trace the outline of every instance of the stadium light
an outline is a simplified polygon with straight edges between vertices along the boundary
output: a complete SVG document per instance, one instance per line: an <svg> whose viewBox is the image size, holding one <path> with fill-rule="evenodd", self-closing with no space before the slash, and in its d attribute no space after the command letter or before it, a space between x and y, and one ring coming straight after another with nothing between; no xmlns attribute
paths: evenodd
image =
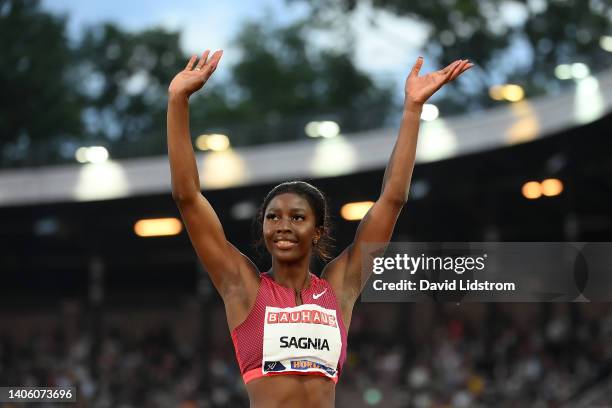
<svg viewBox="0 0 612 408"><path fill-rule="evenodd" d="M309 137L316 138L316 137L331 138L338 136L340 133L340 128L338 124L334 121L310 121L305 127L305 132Z"/></svg>
<svg viewBox="0 0 612 408"><path fill-rule="evenodd" d="M353 145L346 140L342 135L332 138L324 138L316 143L315 149L309 164L310 171L317 177L332 177L351 173L357 170L358 153Z"/></svg>
<svg viewBox="0 0 612 408"><path fill-rule="evenodd" d="M599 43L602 49L603 49L608 52L612 52L612 36L602 36Z"/></svg>
<svg viewBox="0 0 612 408"><path fill-rule="evenodd" d="M553 178L544 180L541 184L541 188L542 194L548 197L552 197L561 194L564 188L563 183L558 179Z"/></svg>
<svg viewBox="0 0 612 408"><path fill-rule="evenodd" d="M555 75L558 79L563 80L568 80L573 79L577 80L584 79L590 76L590 70L588 66L583 63L578 62L571 64L562 64L558 65L555 69Z"/></svg>
<svg viewBox="0 0 612 408"><path fill-rule="evenodd" d="M531 181L524 184L522 188L522 193L525 198L530 199L538 199L543 195L549 197L553 197L559 195L563 191L564 187L562 181L558 179L554 178L550 178L542 181L541 183L536 181Z"/></svg>
<svg viewBox="0 0 612 408"><path fill-rule="evenodd" d="M503 85L498 85L492 86L489 90L489 96L493 99L499 101L505 100L511 102L516 102L520 101L524 98L525 94L523 89L521 86L513 84L507 84Z"/></svg>
<svg viewBox="0 0 612 408"><path fill-rule="evenodd" d="M202 134L196 138L196 146L199 150L204 151L209 150L218 151L222 151L227 150L230 146L230 141L227 135L223 134Z"/></svg>
<svg viewBox="0 0 612 408"><path fill-rule="evenodd" d="M522 193L525 198L533 200L538 198L541 197L542 193L542 189L540 183L536 181L532 181L525 183L522 188Z"/></svg>
<svg viewBox="0 0 612 408"><path fill-rule="evenodd" d="M313 121L308 123L305 127L305 133L310 137L315 138L319 136L319 122Z"/></svg>
<svg viewBox="0 0 612 408"><path fill-rule="evenodd" d="M586 64L582 63L574 63L571 67L571 71L573 79L582 79L587 78L590 74L590 70L588 66Z"/></svg>
<svg viewBox="0 0 612 408"><path fill-rule="evenodd" d="M423 108L421 115L421 119L425 121L432 121L438 118L439 116L439 110L436 105L430 104L425 104L424 103Z"/></svg>
<svg viewBox="0 0 612 408"><path fill-rule="evenodd" d="M572 70L571 65L567 64L559 64L555 69L555 75L558 79L563 80L567 80L572 79Z"/></svg>
<svg viewBox="0 0 612 408"><path fill-rule="evenodd" d="M247 175L246 166L243 158L232 149L222 151L215 151L209 152L202 157L200 167L202 171L200 175L200 181L203 188L226 188L240 184L247 180Z"/></svg>
<svg viewBox="0 0 612 408"><path fill-rule="evenodd" d="M346 220L351 221L357 220L361 220L365 216L369 210L375 203L371 201L364 201L362 202L354 202L343 205L340 212L342 217Z"/></svg>
<svg viewBox="0 0 612 408"><path fill-rule="evenodd" d="M89 147L81 147L76 150L75 155L76 160L80 163L92 163L94 164L103 163L107 161L109 157L108 151L105 147L101 146L93 146Z"/></svg>
<svg viewBox="0 0 612 408"><path fill-rule="evenodd" d="M75 153L75 159L80 163L87 163L87 147L81 147L77 149Z"/></svg>
<svg viewBox="0 0 612 408"><path fill-rule="evenodd" d="M592 122L603 116L606 110L605 105L605 101L603 97L599 82L596 77L591 76L587 77L576 81L576 88L574 104L574 117L579 124L583 124Z"/></svg>
<svg viewBox="0 0 612 408"><path fill-rule="evenodd" d="M118 162L107 161L103 163L85 164L79 169L78 180L73 191L73 197L78 201L82 201L101 200L118 198L128 196L130 190L128 181L125 170Z"/></svg>
<svg viewBox="0 0 612 408"><path fill-rule="evenodd" d="M179 234L182 230L182 223L176 218L160 218L156 219L144 219L137 221L134 225L134 232L141 237L149 237L170 236Z"/></svg>
<svg viewBox="0 0 612 408"><path fill-rule="evenodd" d="M503 87L502 94L505 100L512 102L516 102L520 101L524 98L525 94L523 88L518 85L508 84Z"/></svg>
<svg viewBox="0 0 612 408"><path fill-rule="evenodd" d="M417 161L429 162L434 161L441 160L445 158L453 156L457 151L458 142L457 137L453 131L443 119L424 123L419 137L416 155Z"/></svg>
<svg viewBox="0 0 612 408"><path fill-rule="evenodd" d="M535 139L539 132L541 125L539 119L532 106L528 101L520 101L511 105L510 108L516 120L506 131L506 142L511 145L514 144L523 143Z"/></svg>
<svg viewBox="0 0 612 408"><path fill-rule="evenodd" d="M496 85L489 88L489 95L492 99L497 101L501 101L504 99L502 89L503 91L503 86L499 85Z"/></svg>
<svg viewBox="0 0 612 408"><path fill-rule="evenodd" d="M320 122L319 129L319 133L321 137L328 138L336 137L340 132L340 128L338 124L336 122L332 121L322 121L324 122Z"/></svg>

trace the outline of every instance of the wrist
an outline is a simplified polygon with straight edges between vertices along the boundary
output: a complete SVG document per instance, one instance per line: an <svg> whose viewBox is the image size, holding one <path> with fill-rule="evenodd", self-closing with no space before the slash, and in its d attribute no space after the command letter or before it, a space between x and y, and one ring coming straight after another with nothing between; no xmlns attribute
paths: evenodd
<svg viewBox="0 0 612 408"><path fill-rule="evenodd" d="M424 103L420 102L417 102L408 98L407 97L404 103L404 112L408 112L418 114L420 115L423 109L423 107Z"/></svg>
<svg viewBox="0 0 612 408"><path fill-rule="evenodd" d="M189 97L189 95L184 92L180 92L168 90L168 101L171 102L175 101L180 102L188 101Z"/></svg>

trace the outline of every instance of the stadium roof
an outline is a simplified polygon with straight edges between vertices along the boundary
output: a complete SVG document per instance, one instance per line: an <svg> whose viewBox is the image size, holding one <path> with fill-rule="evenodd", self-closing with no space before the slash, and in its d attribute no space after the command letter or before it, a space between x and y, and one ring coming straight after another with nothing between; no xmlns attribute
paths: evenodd
<svg viewBox="0 0 612 408"><path fill-rule="evenodd" d="M575 126L593 122L612 110L612 69L597 76L578 80L574 89L557 96L520 101L487 111L459 117L441 118L422 124L416 163L430 162L462 155L535 140ZM220 152L198 153L197 158L203 189L210 190L255 185L299 178L308 179L337 176L384 168L387 162L397 134L397 129L381 129L327 139L314 139L244 148L238 148ZM161 156L92 164L80 164L0 171L0 206L62 202L92 201L167 193L171 191L169 167L167 156Z"/></svg>

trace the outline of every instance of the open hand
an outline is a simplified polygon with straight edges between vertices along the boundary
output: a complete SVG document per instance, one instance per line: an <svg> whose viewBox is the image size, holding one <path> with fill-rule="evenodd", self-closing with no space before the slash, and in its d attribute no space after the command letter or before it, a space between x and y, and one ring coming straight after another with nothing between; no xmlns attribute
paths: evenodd
<svg viewBox="0 0 612 408"><path fill-rule="evenodd" d="M208 60L208 56L211 50L206 50L203 54L198 63L196 65L197 56L192 56L184 70L178 73L171 82L168 89L169 93L186 95L187 97L203 87L203 86L215 70L221 58L223 51L218 49Z"/></svg>
<svg viewBox="0 0 612 408"><path fill-rule="evenodd" d="M423 76L418 75L423 63L423 58L419 56L406 81L405 89L406 101L423 104L437 91L445 84L455 79L464 72L474 66L468 60L456 60L445 68L441 70L430 73Z"/></svg>

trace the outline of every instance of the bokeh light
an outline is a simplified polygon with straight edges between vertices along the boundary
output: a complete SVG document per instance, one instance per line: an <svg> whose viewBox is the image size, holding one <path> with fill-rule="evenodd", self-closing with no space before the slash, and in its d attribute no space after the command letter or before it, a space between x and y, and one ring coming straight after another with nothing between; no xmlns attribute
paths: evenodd
<svg viewBox="0 0 612 408"><path fill-rule="evenodd" d="M356 202L348 203L342 206L341 211L341 216L346 220L352 221L357 220L361 220L367 213L374 204L374 202L370 201L365 201L361 202Z"/></svg>
<svg viewBox="0 0 612 408"><path fill-rule="evenodd" d="M536 181L531 181L526 183L525 183L522 188L522 193L525 198L530 199L536 199L542 196L542 191L540 183Z"/></svg>
<svg viewBox="0 0 612 408"><path fill-rule="evenodd" d="M438 118L439 116L439 110L436 105L430 104L424 104L421 115L421 119L425 121L432 121Z"/></svg>
<svg viewBox="0 0 612 408"><path fill-rule="evenodd" d="M550 178L542 181L541 186L541 190L543 195L550 197L560 195L564 188L562 181L558 179Z"/></svg>
<svg viewBox="0 0 612 408"><path fill-rule="evenodd" d="M137 221L134 225L134 232L141 237L147 237L170 236L179 234L182 230L182 223L176 218L159 218L155 219L144 219Z"/></svg>

